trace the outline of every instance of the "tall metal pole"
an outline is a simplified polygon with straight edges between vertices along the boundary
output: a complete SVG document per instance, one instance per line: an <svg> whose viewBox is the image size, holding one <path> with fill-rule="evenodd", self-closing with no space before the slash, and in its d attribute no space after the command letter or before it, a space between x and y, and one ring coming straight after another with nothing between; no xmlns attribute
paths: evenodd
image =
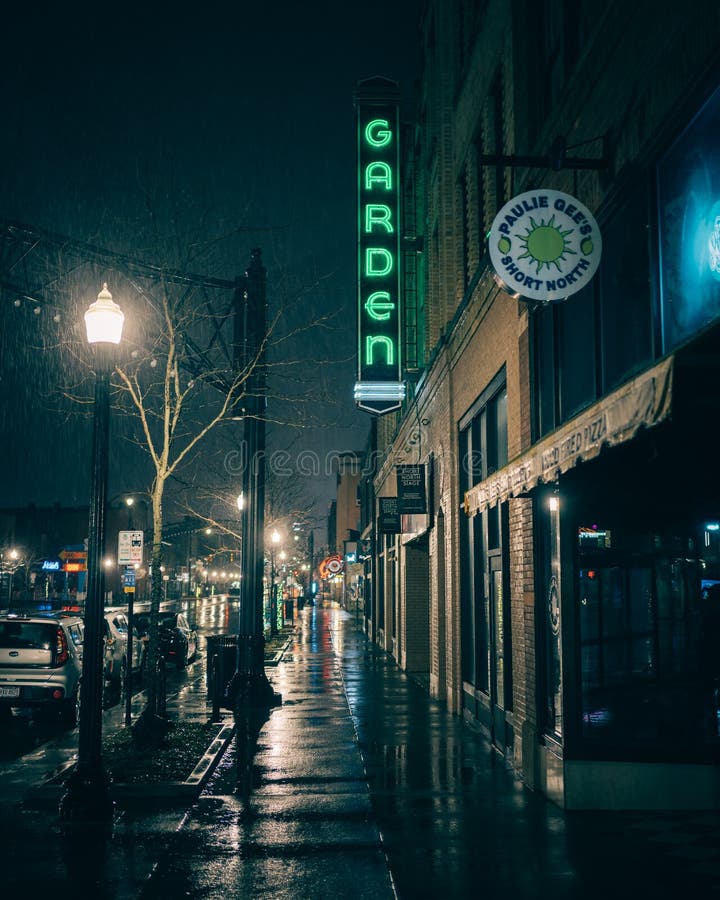
<svg viewBox="0 0 720 900"><path fill-rule="evenodd" d="M103 565L109 450L109 395L110 365L108 344L98 343L95 347L97 364L96 370L88 552L88 588L85 603L82 682L77 765L67 783L67 790L60 802L60 818L66 824L98 823L108 825L112 822L114 805L109 793L109 780L101 759L104 626L104 569Z"/></svg>
<svg viewBox="0 0 720 900"><path fill-rule="evenodd" d="M308 598L314 602L314 594L312 589L313 579L314 557L314 532L311 528L308 538L308 562L309 566L308 583Z"/></svg>
<svg viewBox="0 0 720 900"><path fill-rule="evenodd" d="M275 550L274 543L271 547L271 564L270 599L270 632L271 636L277 636L277 606L276 593L275 576L276 572L275 567Z"/></svg>
<svg viewBox="0 0 720 900"><path fill-rule="evenodd" d="M134 673L133 664L134 652L134 600L136 587L133 578L133 583L127 591L123 582L123 590L126 594L128 613L128 629L127 652L128 663L126 671L125 690L125 726L130 727L132 720L132 704ZM128 531L134 531L134 524L132 511L133 501L130 497L126 502L128 513ZM126 567L127 572L133 567Z"/></svg>
<svg viewBox="0 0 720 900"><path fill-rule="evenodd" d="M245 500L241 516L242 544L242 567L240 613L240 627L237 644L236 671L226 689L225 706L231 708L241 705L264 706L276 705L279 700L268 680L264 668L263 580L264 564L265 446L265 430L266 382L264 345L267 327L266 290L266 272L261 260L261 251L256 248L251 251L251 261L236 291L235 324L235 358L237 374L247 372L243 414L243 463L242 488Z"/></svg>

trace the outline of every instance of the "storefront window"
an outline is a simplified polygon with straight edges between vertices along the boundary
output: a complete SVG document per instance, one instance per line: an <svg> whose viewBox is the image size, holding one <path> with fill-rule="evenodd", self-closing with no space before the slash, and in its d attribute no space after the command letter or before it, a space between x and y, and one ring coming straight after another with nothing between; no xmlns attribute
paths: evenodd
<svg viewBox="0 0 720 900"><path fill-rule="evenodd" d="M625 533L622 528L596 526L578 528L578 615L582 737L597 747L615 748L668 747L668 740L696 749L720 738L718 699L720 680L717 649L720 644L720 586L704 580L710 586L703 590L703 574L713 570L701 554L692 559L688 554L697 543L687 537ZM682 558L672 554L679 545L686 549ZM599 535L614 535L609 546ZM717 592L714 600L708 595Z"/></svg>
<svg viewBox="0 0 720 900"><path fill-rule="evenodd" d="M602 224L603 252L597 277L582 291L563 302L539 308L532 315L534 365L534 425L536 440L559 426L649 364L653 359L653 316L650 286L650 258L648 240L648 189L645 179L640 179L623 194L622 202Z"/></svg>
<svg viewBox="0 0 720 900"><path fill-rule="evenodd" d="M538 523L536 569L537 584L536 599L537 604L536 614L540 629L541 662L539 667L540 691L544 700L541 723L543 731L557 739L561 739L563 734L563 681L562 666L561 579L559 532L559 508L554 495L540 490L536 496L535 516ZM587 653L586 670L590 674L596 666L592 649Z"/></svg>
<svg viewBox="0 0 720 900"><path fill-rule="evenodd" d="M720 316L720 157L717 150L720 137L720 90L717 90L687 129L660 161L657 171L658 187L658 207L661 259L662 321L665 353L669 351Z"/></svg>
<svg viewBox="0 0 720 900"><path fill-rule="evenodd" d="M462 512L460 521L461 547L461 614L462 680L486 694L490 692L492 665L493 627L494 615L491 609L491 599L486 585L488 560L488 553L501 547L501 530L500 507L495 507L469 518ZM507 393L504 368L497 375L459 423L460 475L461 493L486 478L508 463L507 411Z"/></svg>

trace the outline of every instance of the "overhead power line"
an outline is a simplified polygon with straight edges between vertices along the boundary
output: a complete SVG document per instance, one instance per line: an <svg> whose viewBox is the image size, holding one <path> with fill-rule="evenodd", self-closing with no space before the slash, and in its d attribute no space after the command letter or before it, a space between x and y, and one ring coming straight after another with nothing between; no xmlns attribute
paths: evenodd
<svg viewBox="0 0 720 900"><path fill-rule="evenodd" d="M138 260L128 255L109 250L86 242L73 239L55 232L12 220L0 218L0 234L25 244L31 244L35 246L39 243L50 245L83 257L88 261L109 264L135 275L180 285L197 286L227 290L236 288L236 281L189 273L176 269L170 269Z"/></svg>

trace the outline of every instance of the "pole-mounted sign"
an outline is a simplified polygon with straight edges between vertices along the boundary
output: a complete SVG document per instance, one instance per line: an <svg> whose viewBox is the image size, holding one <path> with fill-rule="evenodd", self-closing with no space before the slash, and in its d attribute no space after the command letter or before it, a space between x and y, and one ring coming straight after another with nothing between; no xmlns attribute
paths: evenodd
<svg viewBox="0 0 720 900"><path fill-rule="evenodd" d="M142 564L143 560L143 539L144 533L141 531L120 531L118 535L118 565L129 565Z"/></svg>
<svg viewBox="0 0 720 900"><path fill-rule="evenodd" d="M399 152L399 96L397 83L381 77L361 81L355 95L357 115L358 212L358 380L355 386L354 396L359 408L377 414L383 414L399 408L406 393L402 379L400 285Z"/></svg>

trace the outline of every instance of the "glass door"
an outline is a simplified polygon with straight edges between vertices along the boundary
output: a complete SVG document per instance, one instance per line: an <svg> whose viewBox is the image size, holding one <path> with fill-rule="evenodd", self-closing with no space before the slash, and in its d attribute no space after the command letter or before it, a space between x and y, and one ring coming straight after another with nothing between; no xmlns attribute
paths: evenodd
<svg viewBox="0 0 720 900"><path fill-rule="evenodd" d="M491 658L491 698L492 743L504 752L508 739L506 719L506 711L511 705L510 701L511 695L509 680L511 668L509 654L509 622L506 617L508 608L503 575L501 554L490 556L489 563L489 572L491 632L490 652Z"/></svg>

